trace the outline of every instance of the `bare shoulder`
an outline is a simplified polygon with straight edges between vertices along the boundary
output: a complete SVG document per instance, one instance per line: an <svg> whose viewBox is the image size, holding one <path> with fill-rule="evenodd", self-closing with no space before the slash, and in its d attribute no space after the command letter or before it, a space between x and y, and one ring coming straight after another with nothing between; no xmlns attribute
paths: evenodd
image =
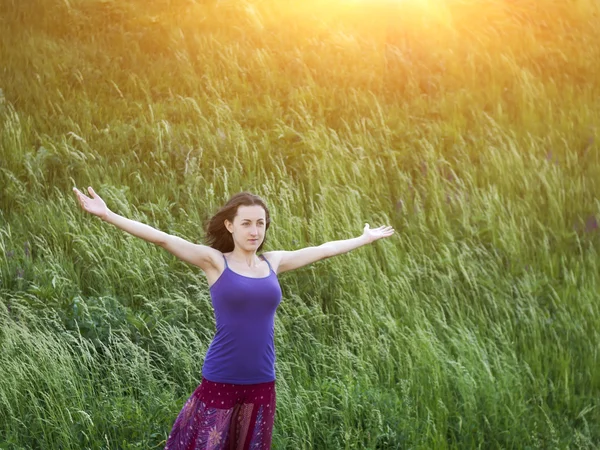
<svg viewBox="0 0 600 450"><path fill-rule="evenodd" d="M300 268L329 257L332 256L329 252L328 247L323 245L318 246L313 246L291 251L275 251L263 253L264 255L269 261L277 274Z"/></svg>
<svg viewBox="0 0 600 450"><path fill-rule="evenodd" d="M285 252L283 251L268 251L270 252L266 252L262 253L262 256L267 259L272 268L275 273L279 273L278 269L280 265L282 257Z"/></svg>
<svg viewBox="0 0 600 450"><path fill-rule="evenodd" d="M202 244L202 250L205 254L205 260L207 260L214 269L215 267L218 271L222 271L224 268L224 260L223 253L220 251L211 247Z"/></svg>
<svg viewBox="0 0 600 450"><path fill-rule="evenodd" d="M192 243L176 236L168 235L161 246L182 260L193 265L197 266L206 272L211 271L222 271L224 266L222 253L218 250L206 245Z"/></svg>
<svg viewBox="0 0 600 450"><path fill-rule="evenodd" d="M224 256L222 252L211 247L206 247L211 250L206 250L206 258L209 262L202 268L206 276L209 286L212 286L219 278L225 270L225 260Z"/></svg>

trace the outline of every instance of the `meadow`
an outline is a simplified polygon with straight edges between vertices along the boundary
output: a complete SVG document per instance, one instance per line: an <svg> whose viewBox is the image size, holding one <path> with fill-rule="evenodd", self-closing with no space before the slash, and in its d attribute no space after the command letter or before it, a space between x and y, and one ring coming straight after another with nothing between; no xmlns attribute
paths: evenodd
<svg viewBox="0 0 600 450"><path fill-rule="evenodd" d="M394 226L395 236L280 276L284 296L276 318L277 411L273 437L273 449L592 449L600 446L600 150L600 4L594 0L263 1L259 0L3 0L0 7L0 449L161 449L181 407L200 382L203 358L214 333L214 319L206 280L201 270L80 210L71 188L92 186L114 212L195 242L203 242L203 223L233 194L244 189L261 195L270 207L272 221L264 250L290 250L361 235L364 223Z"/></svg>

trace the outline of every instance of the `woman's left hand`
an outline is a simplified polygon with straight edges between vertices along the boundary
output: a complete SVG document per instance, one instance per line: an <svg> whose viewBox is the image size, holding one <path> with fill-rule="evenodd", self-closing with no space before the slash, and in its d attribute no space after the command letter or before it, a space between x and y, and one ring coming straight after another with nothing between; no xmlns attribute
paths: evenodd
<svg viewBox="0 0 600 450"><path fill-rule="evenodd" d="M370 224L366 223L364 229L363 235L369 243L373 242L379 239L391 236L394 234L394 229L390 226L381 226L374 229L370 229L369 225Z"/></svg>

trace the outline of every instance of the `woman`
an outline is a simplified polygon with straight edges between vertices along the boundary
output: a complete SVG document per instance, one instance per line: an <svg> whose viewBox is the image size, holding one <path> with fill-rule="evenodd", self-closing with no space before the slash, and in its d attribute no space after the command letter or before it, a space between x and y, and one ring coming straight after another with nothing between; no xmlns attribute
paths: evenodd
<svg viewBox="0 0 600 450"><path fill-rule="evenodd" d="M82 208L133 235L161 246L179 258L202 269L207 278L216 320L216 333L204 360L201 383L188 399L176 419L166 444L165 450L193 449L270 449L276 404L275 381L274 317L281 298L281 291L277 275L329 257L341 254L393 234L393 230L390 226L371 229L366 223L362 236L350 239L335 241L294 251L270 251L257 256L263 247L270 222L269 210L261 198L246 191L235 195L207 222L207 245L195 244L116 214L109 210L103 200L89 187L90 198L73 187Z"/></svg>

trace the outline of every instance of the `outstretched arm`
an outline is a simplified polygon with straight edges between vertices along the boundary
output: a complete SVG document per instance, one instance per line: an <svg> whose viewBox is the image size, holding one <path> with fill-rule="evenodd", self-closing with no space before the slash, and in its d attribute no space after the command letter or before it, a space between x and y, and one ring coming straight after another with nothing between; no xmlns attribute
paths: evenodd
<svg viewBox="0 0 600 450"><path fill-rule="evenodd" d="M150 226L121 216L109 210L104 201L91 187L87 188L91 196L90 198L74 187L73 189L83 210L99 217L105 222L110 223L127 232L135 236L155 244L162 244L167 238L168 234L154 228Z"/></svg>
<svg viewBox="0 0 600 450"><path fill-rule="evenodd" d="M142 223L119 215L109 210L104 201L100 196L96 194L92 187L88 187L91 198L87 196L74 187L73 189L83 210L99 217L106 222L114 225L126 232L162 247L183 261L190 263L199 267L205 271L210 268L215 266L215 261L223 259L221 255L216 249L203 245L192 243L181 238L164 232Z"/></svg>
<svg viewBox="0 0 600 450"><path fill-rule="evenodd" d="M266 252L265 255L277 269L276 272L280 273L302 267L323 259L342 254L385 237L393 235L394 231L392 227L388 226L382 226L375 229L370 229L369 224L365 224L363 235L359 237L343 240L331 241L315 247L309 247L294 251L280 251Z"/></svg>

